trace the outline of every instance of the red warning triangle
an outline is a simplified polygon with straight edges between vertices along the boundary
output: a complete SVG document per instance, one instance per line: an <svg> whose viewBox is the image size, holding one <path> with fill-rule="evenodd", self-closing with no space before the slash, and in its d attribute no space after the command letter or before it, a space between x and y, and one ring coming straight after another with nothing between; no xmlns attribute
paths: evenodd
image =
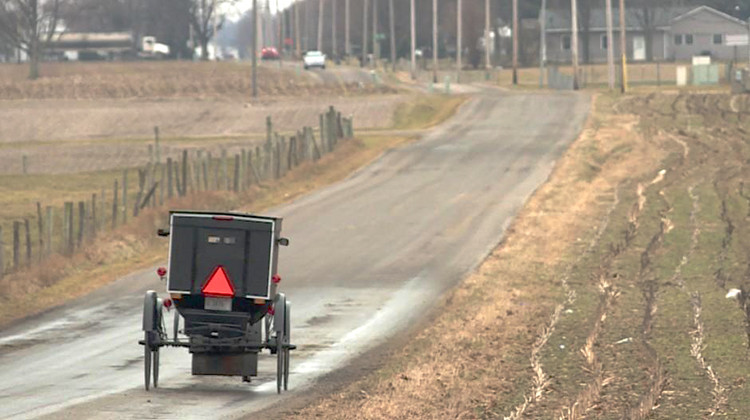
<svg viewBox="0 0 750 420"><path fill-rule="evenodd" d="M224 297L230 297L234 296L234 288L223 266L219 265L215 269L202 288L202 293L207 296Z"/></svg>

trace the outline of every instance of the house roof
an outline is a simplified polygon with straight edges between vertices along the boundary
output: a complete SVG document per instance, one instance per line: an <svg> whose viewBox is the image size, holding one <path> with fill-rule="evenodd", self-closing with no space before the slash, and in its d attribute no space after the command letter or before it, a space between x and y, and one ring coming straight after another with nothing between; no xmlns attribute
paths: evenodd
<svg viewBox="0 0 750 420"><path fill-rule="evenodd" d="M704 11L714 14L722 18L744 26L748 24L744 21L734 17L711 7L705 5L693 9L672 19L672 22L676 22L697 14Z"/></svg>
<svg viewBox="0 0 750 420"><path fill-rule="evenodd" d="M729 20L735 23L745 24L744 22L731 16L721 12L708 6L702 6L696 7L693 6L689 7L662 7L654 9L654 28L668 29L673 22L692 16L703 11L707 11ZM547 10L547 20L546 25L548 32L569 32L571 29L571 16L570 9ZM605 9L601 8L591 9L590 25L589 26L591 31L604 31L606 28L606 18ZM626 28L638 29L642 28L642 16L639 10L634 8L630 8L626 10ZM619 7L613 7L613 26L615 30L619 30ZM583 27L579 12L579 28Z"/></svg>

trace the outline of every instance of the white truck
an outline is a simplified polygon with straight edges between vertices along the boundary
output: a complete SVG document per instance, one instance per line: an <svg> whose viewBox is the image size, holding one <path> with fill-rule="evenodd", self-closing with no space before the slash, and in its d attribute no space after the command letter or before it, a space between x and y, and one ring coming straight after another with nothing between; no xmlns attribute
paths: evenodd
<svg viewBox="0 0 750 420"><path fill-rule="evenodd" d="M306 70L314 67L318 67L325 70L326 64L326 55L319 51L309 51L305 53L303 59L304 69Z"/></svg>
<svg viewBox="0 0 750 420"><path fill-rule="evenodd" d="M165 44L158 43L154 36L143 36L138 44L132 32L87 33L64 32L52 37L48 49L48 54L67 61L130 59L136 58L145 59L157 59L166 58L170 53L170 47Z"/></svg>

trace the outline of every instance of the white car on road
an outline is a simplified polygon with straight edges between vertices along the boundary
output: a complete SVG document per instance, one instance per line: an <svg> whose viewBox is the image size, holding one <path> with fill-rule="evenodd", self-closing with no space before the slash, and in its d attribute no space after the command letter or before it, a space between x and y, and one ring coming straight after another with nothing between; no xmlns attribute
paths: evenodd
<svg viewBox="0 0 750 420"><path fill-rule="evenodd" d="M319 51L308 51L303 58L304 67L306 70L312 67L320 67L321 69L325 69L326 55Z"/></svg>

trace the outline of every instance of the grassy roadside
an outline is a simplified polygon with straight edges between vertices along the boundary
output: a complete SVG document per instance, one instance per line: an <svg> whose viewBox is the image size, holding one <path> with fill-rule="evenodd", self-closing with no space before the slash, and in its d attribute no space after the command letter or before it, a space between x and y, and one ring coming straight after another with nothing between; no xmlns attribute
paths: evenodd
<svg viewBox="0 0 750 420"><path fill-rule="evenodd" d="M406 134L396 137L369 133L343 145L315 165L302 165L280 180L255 187L244 194L214 192L168 201L163 208L145 211L137 220L99 237L84 246L82 250L69 258L55 255L41 263L32 262L30 267L6 276L0 282L0 327L20 318L37 313L89 292L134 270L150 266L166 258L166 250L154 234L156 228L162 226L167 208L217 209L221 210L236 209L257 212L289 201L301 195L342 179L379 156L385 151L417 138ZM60 205L65 201L90 199L90 194L106 187L111 196L111 180L123 174L121 170L46 176L0 176L0 224L7 234L11 221L25 218L36 220L36 201L44 200L45 205ZM432 115L420 110L419 118L432 123L449 118L467 98L450 98L433 99ZM31 223L31 238L38 238L36 223ZM34 240L34 256L38 246ZM56 221L57 230L62 225Z"/></svg>
<svg viewBox="0 0 750 420"><path fill-rule="evenodd" d="M747 106L724 95L636 95L623 98L601 94L584 132L559 162L549 181L534 194L508 231L505 241L436 309L437 317L406 348L396 350L383 367L329 396L323 396L302 409L284 413L291 418L563 418L693 418L717 416L740 419L748 414L748 315L748 266L750 197L743 182L749 174L742 163L750 157L750 147L744 139ZM742 289L740 305L724 296L730 288Z"/></svg>

